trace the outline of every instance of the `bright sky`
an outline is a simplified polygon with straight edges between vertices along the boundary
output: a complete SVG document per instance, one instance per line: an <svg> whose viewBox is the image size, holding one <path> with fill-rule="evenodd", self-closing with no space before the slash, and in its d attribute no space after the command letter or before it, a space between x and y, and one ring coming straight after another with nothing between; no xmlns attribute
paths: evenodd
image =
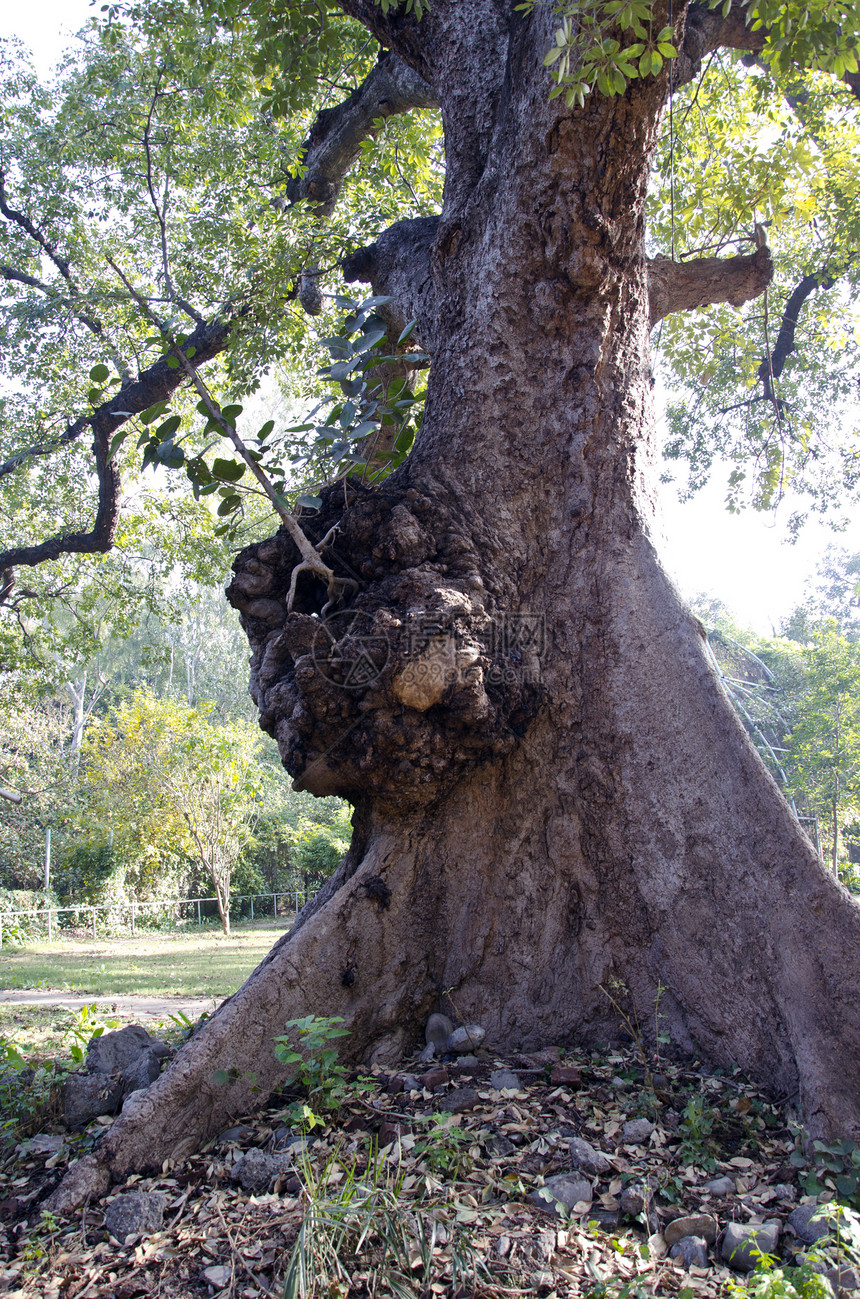
<svg viewBox="0 0 860 1299"><path fill-rule="evenodd" d="M765 518L749 513L730 516L723 505L725 474L687 505L680 504L669 489L664 490L664 531L663 560L686 597L702 591L717 596L735 611L740 621L766 635L772 632L801 599L805 581L814 573L817 561L829 543L860 551L860 521L856 518L850 532L837 535L821 524L807 524L795 546L785 542L788 508L783 518ZM27 4L7 5L0 20L0 35L17 35L31 48L39 74L45 77L76 29L101 9L101 0L30 0Z"/></svg>

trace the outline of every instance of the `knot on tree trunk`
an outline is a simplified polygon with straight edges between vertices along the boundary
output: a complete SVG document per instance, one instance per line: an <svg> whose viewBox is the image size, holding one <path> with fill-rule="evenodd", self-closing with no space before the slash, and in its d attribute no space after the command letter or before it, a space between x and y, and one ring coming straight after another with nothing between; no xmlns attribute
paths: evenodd
<svg viewBox="0 0 860 1299"><path fill-rule="evenodd" d="M291 575L301 558L286 531L239 553L227 597L239 611L252 648L251 693L259 709L261 726L277 739L282 760L298 786L320 796L334 794L354 800L370 795L391 810L405 811L431 802L469 769L509 751L538 708L541 627L520 612L496 608L483 585L476 547L453 510L413 489L369 491L351 482L327 489L319 516L303 525L312 539L338 527L325 557L335 570L360 582L361 589L351 604L322 616L328 594L312 574L300 577L292 613L285 611Z"/></svg>

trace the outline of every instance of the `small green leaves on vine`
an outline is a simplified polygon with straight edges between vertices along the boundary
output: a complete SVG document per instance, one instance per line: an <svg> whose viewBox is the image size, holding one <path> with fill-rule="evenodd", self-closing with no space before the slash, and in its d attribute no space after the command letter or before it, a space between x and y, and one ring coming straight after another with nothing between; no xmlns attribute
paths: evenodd
<svg viewBox="0 0 860 1299"><path fill-rule="evenodd" d="M829 72L838 77L857 72L860 65L860 12L852 0L814 0L810 3L796 0L760 0L745 11L746 20L752 31L765 29L767 36L761 58L777 72L785 72L797 67ZM726 17L730 11L734 0L709 0L709 8L719 8Z"/></svg>
<svg viewBox="0 0 860 1299"><path fill-rule="evenodd" d="M608 97L624 93L630 81L660 74L666 60L677 56L673 30L669 25L655 30L653 0L561 0L555 8L561 19L553 44L544 59L544 65L551 69L554 83L550 99L563 95L568 106L584 105L586 97L595 90ZM537 0L526 0L516 8L529 13Z"/></svg>

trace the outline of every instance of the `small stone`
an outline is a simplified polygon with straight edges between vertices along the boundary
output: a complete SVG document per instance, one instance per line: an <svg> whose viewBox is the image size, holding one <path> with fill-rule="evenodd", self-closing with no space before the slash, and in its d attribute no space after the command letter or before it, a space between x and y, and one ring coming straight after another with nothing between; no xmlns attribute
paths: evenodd
<svg viewBox="0 0 860 1299"><path fill-rule="evenodd" d="M454 1089L439 1098L435 1105L435 1109L440 1112L455 1114L464 1112L473 1108L478 1102L479 1098L476 1089L463 1087Z"/></svg>
<svg viewBox="0 0 860 1299"><path fill-rule="evenodd" d="M425 1042L429 1045L433 1045L436 1053L440 1054L445 1051L448 1039L453 1031L453 1025L450 1019L443 1014L435 1013L430 1015L425 1028Z"/></svg>
<svg viewBox="0 0 860 1299"><path fill-rule="evenodd" d="M563 1085L570 1086L578 1086L580 1082L580 1072L577 1066L573 1065L562 1066L557 1064L552 1070L550 1077L551 1084L557 1086Z"/></svg>
<svg viewBox="0 0 860 1299"><path fill-rule="evenodd" d="M622 1129L622 1140L624 1144L637 1145L644 1144L649 1140L655 1126L646 1119L627 1120Z"/></svg>
<svg viewBox="0 0 860 1299"><path fill-rule="evenodd" d="M436 1058L436 1051L434 1043L428 1043L421 1051L418 1058L421 1063L428 1063L432 1061Z"/></svg>
<svg viewBox="0 0 860 1299"><path fill-rule="evenodd" d="M734 1194L736 1190L736 1185L734 1180L729 1177L721 1177L710 1181L703 1186L702 1191L707 1194L716 1198L722 1198L730 1194Z"/></svg>
<svg viewBox="0 0 860 1299"><path fill-rule="evenodd" d="M486 1035L485 1031L480 1025L467 1025L456 1029L449 1035L446 1045L448 1051L459 1055L471 1053L478 1049L482 1044Z"/></svg>
<svg viewBox="0 0 860 1299"><path fill-rule="evenodd" d="M229 1284L231 1277L231 1267L223 1265L216 1265L205 1268L202 1273L202 1279L208 1284L218 1289L222 1289Z"/></svg>
<svg viewBox="0 0 860 1299"><path fill-rule="evenodd" d="M520 1090L520 1084L518 1076L510 1070L506 1069L494 1070L490 1075L490 1084L493 1089L498 1090Z"/></svg>
<svg viewBox="0 0 860 1299"><path fill-rule="evenodd" d="M62 1099L64 1124L70 1131L86 1127L93 1119L105 1115L114 1115L118 1110L122 1100L123 1090L122 1081L99 1075L89 1076L70 1073L63 1087Z"/></svg>
<svg viewBox="0 0 860 1299"><path fill-rule="evenodd" d="M795 1187L789 1184L777 1184L772 1187L775 1198L785 1201L794 1202L797 1198L797 1192Z"/></svg>
<svg viewBox="0 0 860 1299"><path fill-rule="evenodd" d="M223 1145L237 1143L241 1143L252 1138L254 1134L253 1129L247 1125L237 1125L226 1130L221 1133L218 1139L218 1143ZM279 1129L292 1135L288 1129Z"/></svg>
<svg viewBox="0 0 860 1299"><path fill-rule="evenodd" d="M533 1251L533 1256L536 1261L545 1264L549 1264L556 1250L557 1244L557 1238L555 1230L551 1231L544 1231L540 1233L534 1244Z"/></svg>
<svg viewBox="0 0 860 1299"><path fill-rule="evenodd" d="M835 1291L844 1291L848 1292L860 1289L860 1273L856 1268L844 1265L827 1268L823 1274L828 1280Z"/></svg>
<svg viewBox="0 0 860 1299"><path fill-rule="evenodd" d="M122 1243L130 1235L147 1235L160 1231L163 1225L163 1219L166 1195L156 1192L137 1192L119 1195L107 1205L104 1216L104 1224L107 1232Z"/></svg>
<svg viewBox="0 0 860 1299"><path fill-rule="evenodd" d="M29 1138L17 1148L22 1155L53 1155L61 1148L65 1140L64 1135L40 1133Z"/></svg>
<svg viewBox="0 0 860 1299"><path fill-rule="evenodd" d="M448 1070L442 1066L435 1069L431 1070L420 1076L418 1080L420 1087L432 1091L434 1088L445 1085L449 1080Z"/></svg>
<svg viewBox="0 0 860 1299"><path fill-rule="evenodd" d="M91 1074L111 1075L123 1072L133 1064L144 1051L150 1048L154 1040L142 1026L133 1024L119 1030L92 1038L88 1046L86 1060L87 1071Z"/></svg>
<svg viewBox="0 0 860 1299"><path fill-rule="evenodd" d="M495 1250L497 1257L504 1258L510 1250L511 1244L511 1239L506 1235L500 1235L496 1241Z"/></svg>
<svg viewBox="0 0 860 1299"><path fill-rule="evenodd" d="M726 1228L721 1245L720 1253L723 1261L736 1271L748 1272L754 1270L763 1255L772 1255L776 1253L779 1240L780 1229L778 1223L767 1223L759 1225L743 1225L731 1222Z"/></svg>
<svg viewBox="0 0 860 1299"><path fill-rule="evenodd" d="M480 1061L472 1054L458 1057L450 1066L452 1072L461 1075L467 1073L473 1073L480 1068Z"/></svg>
<svg viewBox="0 0 860 1299"><path fill-rule="evenodd" d="M403 1090L407 1092L416 1091L420 1090L420 1084L417 1077L412 1074L407 1074L402 1077L403 1086Z"/></svg>
<svg viewBox="0 0 860 1299"><path fill-rule="evenodd" d="M620 1207L622 1214L628 1217L637 1218L643 1211L645 1207L645 1197L641 1190L634 1187L627 1187L622 1190L620 1197Z"/></svg>
<svg viewBox="0 0 860 1299"><path fill-rule="evenodd" d="M580 1168L589 1175L600 1176L609 1173L614 1166L604 1153L598 1150L583 1138L573 1137L569 1144L569 1149L574 1168Z"/></svg>
<svg viewBox="0 0 860 1299"><path fill-rule="evenodd" d="M514 1152L516 1148L512 1142L503 1134L496 1134L489 1139L486 1144L487 1152L494 1158L504 1158L509 1156Z"/></svg>
<svg viewBox="0 0 860 1299"><path fill-rule="evenodd" d="M674 1259L681 1259L686 1270L693 1266L704 1268L708 1266L707 1242L702 1237L691 1235L681 1238L672 1245L669 1251L670 1257Z"/></svg>
<svg viewBox="0 0 860 1299"><path fill-rule="evenodd" d="M250 1148L233 1166L231 1176L232 1180L238 1183L247 1194L258 1194L268 1192L276 1178L291 1168L291 1159L289 1154L270 1153L258 1148Z"/></svg>
<svg viewBox="0 0 860 1299"><path fill-rule="evenodd" d="M713 1244L716 1240L718 1229L718 1224L715 1218L707 1214L693 1214L674 1219L664 1228L663 1233L666 1244L670 1248L682 1238L690 1236L701 1237L709 1244Z"/></svg>
<svg viewBox="0 0 860 1299"><path fill-rule="evenodd" d="M791 1232L804 1244L809 1245L813 1244L830 1234L836 1235L840 1223L847 1223L856 1228L860 1226L860 1216L844 1206L805 1204L797 1207L789 1215L786 1222L786 1229Z"/></svg>
<svg viewBox="0 0 860 1299"><path fill-rule="evenodd" d="M590 1182L575 1174L561 1174L546 1179L544 1187L531 1193L529 1197L533 1203L546 1211L563 1216L559 1211L559 1204L571 1210L579 1203L592 1203L592 1188Z"/></svg>

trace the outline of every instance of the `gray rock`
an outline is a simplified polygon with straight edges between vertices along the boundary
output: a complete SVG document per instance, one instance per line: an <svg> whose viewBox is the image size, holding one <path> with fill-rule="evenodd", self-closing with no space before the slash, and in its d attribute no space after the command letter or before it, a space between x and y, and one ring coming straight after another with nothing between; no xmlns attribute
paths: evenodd
<svg viewBox="0 0 860 1299"><path fill-rule="evenodd" d="M202 1278L206 1283L219 1289L222 1289L228 1285L231 1279L231 1267L224 1265L213 1265L202 1270Z"/></svg>
<svg viewBox="0 0 860 1299"><path fill-rule="evenodd" d="M452 1031L447 1040L446 1047L448 1051L459 1055L468 1054L479 1048L482 1044L486 1035L485 1031L480 1025L466 1025Z"/></svg>
<svg viewBox="0 0 860 1299"><path fill-rule="evenodd" d="M789 1184L775 1184L772 1189L776 1198L792 1202L797 1199L797 1192L795 1187Z"/></svg>
<svg viewBox="0 0 860 1299"><path fill-rule="evenodd" d="M694 1214L681 1217L673 1220L664 1228L663 1235L668 1248L685 1237L692 1236L701 1237L709 1244L713 1244L716 1240L718 1229L717 1219L708 1214Z"/></svg>
<svg viewBox="0 0 860 1299"><path fill-rule="evenodd" d="M452 1063L450 1067L453 1072L460 1074L473 1072L480 1067L480 1061L472 1054L460 1056Z"/></svg>
<svg viewBox="0 0 860 1299"><path fill-rule="evenodd" d="M122 1079L124 1094L127 1095L147 1087L159 1077L161 1070L161 1064L162 1058L152 1048L146 1048L129 1067L123 1070Z"/></svg>
<svg viewBox="0 0 860 1299"><path fill-rule="evenodd" d="M227 1129L220 1134L218 1138L218 1144L227 1145L234 1143L239 1143L249 1140L254 1134L252 1128L247 1125L241 1124ZM288 1136L292 1136L291 1130L287 1129L280 1129L281 1132L287 1132Z"/></svg>
<svg viewBox="0 0 860 1299"><path fill-rule="evenodd" d="M434 1111L454 1114L464 1112L473 1108L478 1102L479 1098L476 1089L463 1087L454 1089L434 1101Z"/></svg>
<svg viewBox="0 0 860 1299"><path fill-rule="evenodd" d="M718 1198L722 1198L730 1194L734 1194L736 1190L736 1185L734 1180L729 1177L721 1177L710 1181L703 1186L702 1190L709 1195Z"/></svg>
<svg viewBox="0 0 860 1299"><path fill-rule="evenodd" d="M270 1153L258 1148L250 1148L233 1166L231 1176L233 1181L237 1182L247 1194L266 1193L278 1177L284 1174L291 1168L292 1162L289 1154L281 1153Z"/></svg>
<svg viewBox="0 0 860 1299"><path fill-rule="evenodd" d="M532 1252L532 1257L538 1262L546 1264L550 1263L557 1247L557 1236L555 1230L541 1232L535 1241Z"/></svg>
<svg viewBox="0 0 860 1299"><path fill-rule="evenodd" d="M436 1052L435 1045L431 1042L426 1045L419 1054L419 1060L423 1063L428 1063L432 1061L436 1058Z"/></svg>
<svg viewBox="0 0 860 1299"><path fill-rule="evenodd" d="M745 1272L753 1271L758 1264L762 1255L774 1255L778 1247L780 1228L778 1223L772 1222L759 1225L743 1225L731 1222L726 1228L720 1250L721 1257L726 1264L735 1270Z"/></svg>
<svg viewBox="0 0 860 1299"><path fill-rule="evenodd" d="M786 1222L786 1229L791 1232L805 1245L811 1245L828 1235L836 1235L839 1230L840 1223L849 1224L856 1230L860 1225L860 1216L848 1208L828 1204L822 1205L814 1204L799 1205L789 1215Z"/></svg>
<svg viewBox="0 0 860 1299"><path fill-rule="evenodd" d="M497 1090L509 1089L520 1090L520 1082L518 1076L510 1070L506 1069L494 1070L490 1075L490 1083L491 1087Z"/></svg>
<svg viewBox="0 0 860 1299"><path fill-rule="evenodd" d="M154 1040L142 1026L132 1024L120 1030L92 1038L87 1049L86 1064L88 1072L92 1074L111 1075L117 1074L132 1066L141 1054L152 1046Z"/></svg>
<svg viewBox="0 0 860 1299"><path fill-rule="evenodd" d="M674 1243L669 1251L670 1257L674 1259L680 1258L684 1262L684 1267L688 1269L692 1266L704 1268L708 1266L708 1257L707 1242L700 1236L691 1235L683 1237Z"/></svg>
<svg viewBox="0 0 860 1299"><path fill-rule="evenodd" d="M510 1156L516 1148L512 1142L503 1134L496 1134L489 1139L486 1144L486 1148L489 1154L494 1158L502 1158Z"/></svg>
<svg viewBox="0 0 860 1299"><path fill-rule="evenodd" d="M647 1143L654 1129L654 1125L646 1119L627 1120L622 1129L622 1140L624 1144L637 1145Z"/></svg>
<svg viewBox="0 0 860 1299"><path fill-rule="evenodd" d="M420 1084L416 1076L412 1074L405 1074L402 1079L403 1085L403 1090L408 1092L421 1090Z"/></svg>
<svg viewBox="0 0 860 1299"><path fill-rule="evenodd" d="M453 1025L450 1019L443 1014L435 1013L430 1015L425 1028L425 1041L428 1046L432 1044L439 1055L446 1050L447 1041L453 1031Z"/></svg>
<svg viewBox="0 0 860 1299"><path fill-rule="evenodd" d="M123 1085L120 1079L111 1079L104 1076L88 1076L81 1074L70 1074L64 1083L62 1097L64 1124L70 1131L85 1128L94 1118L117 1113L123 1097Z"/></svg>
<svg viewBox="0 0 860 1299"><path fill-rule="evenodd" d="M628 1217L637 1218L643 1211L645 1207L645 1196L640 1188L632 1187L627 1187L622 1190L620 1197L620 1207L622 1214Z"/></svg>
<svg viewBox="0 0 860 1299"><path fill-rule="evenodd" d="M575 1137L570 1140L569 1147L571 1159L575 1168L581 1169L588 1174L598 1176L609 1173L612 1169L613 1165L604 1153L598 1150L583 1138Z"/></svg>
<svg viewBox="0 0 860 1299"><path fill-rule="evenodd" d="M106 1208L104 1216L104 1224L107 1231L121 1243L130 1235L148 1235L162 1230L166 1196L158 1192L134 1192L117 1196Z"/></svg>
<svg viewBox="0 0 860 1299"><path fill-rule="evenodd" d="M856 1268L845 1265L826 1268L824 1275L828 1280L835 1291L843 1291L850 1292L860 1289L860 1273Z"/></svg>
<svg viewBox="0 0 860 1299"><path fill-rule="evenodd" d="M539 1207L548 1212L563 1216L559 1211L559 1204L571 1211L577 1203L585 1202L590 1204L592 1200L592 1188L590 1182L575 1174L561 1174L546 1179L545 1186L531 1193L529 1199Z"/></svg>
<svg viewBox="0 0 860 1299"><path fill-rule="evenodd" d="M29 1138L18 1147L18 1151L24 1156L37 1155L53 1155L62 1147L66 1139L64 1135L56 1134L38 1133Z"/></svg>

